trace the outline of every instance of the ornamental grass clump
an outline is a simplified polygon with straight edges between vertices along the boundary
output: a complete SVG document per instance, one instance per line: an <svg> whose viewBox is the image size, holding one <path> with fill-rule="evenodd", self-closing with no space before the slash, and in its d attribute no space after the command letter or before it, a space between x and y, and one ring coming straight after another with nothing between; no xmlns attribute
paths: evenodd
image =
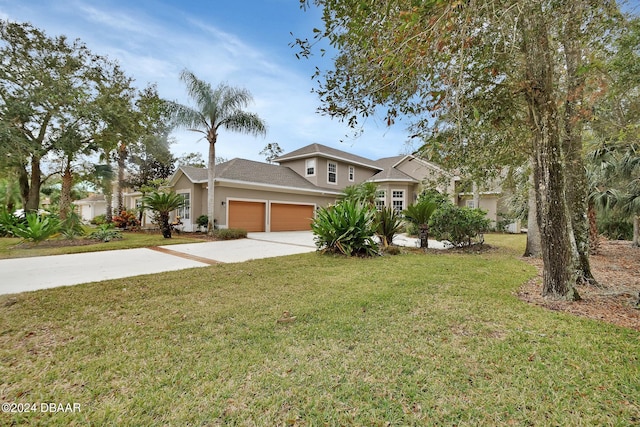
<svg viewBox="0 0 640 427"><path fill-rule="evenodd" d="M316 217L311 224L315 242L319 252L339 253L349 256L372 256L378 254L378 247L373 238L376 232L375 216L377 212L372 207L353 200L343 200L335 205L319 209Z"/></svg>

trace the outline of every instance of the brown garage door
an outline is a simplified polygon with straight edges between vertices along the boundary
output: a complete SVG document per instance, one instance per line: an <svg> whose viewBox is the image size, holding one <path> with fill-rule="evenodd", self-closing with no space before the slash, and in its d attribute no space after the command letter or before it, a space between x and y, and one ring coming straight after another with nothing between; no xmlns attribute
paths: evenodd
<svg viewBox="0 0 640 427"><path fill-rule="evenodd" d="M314 206L310 205L283 204L279 203L273 203L271 206L271 231L295 231L310 230L311 219L314 217Z"/></svg>
<svg viewBox="0 0 640 427"><path fill-rule="evenodd" d="M265 208L266 204L259 202L233 201L229 201L229 228L239 228L244 229L249 232L261 232L265 231Z"/></svg>

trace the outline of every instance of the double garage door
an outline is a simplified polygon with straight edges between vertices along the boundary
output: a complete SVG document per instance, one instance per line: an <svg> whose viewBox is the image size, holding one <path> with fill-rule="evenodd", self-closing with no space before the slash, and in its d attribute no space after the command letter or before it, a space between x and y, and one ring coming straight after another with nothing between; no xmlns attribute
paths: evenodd
<svg viewBox="0 0 640 427"><path fill-rule="evenodd" d="M264 202L238 201L229 201L229 208L228 212L229 218L229 228L242 228L250 232L257 232L266 231L266 220L267 206L270 206L270 231L295 231L310 230L311 219L314 215L314 205L308 205L291 204L279 203L272 203L268 205Z"/></svg>

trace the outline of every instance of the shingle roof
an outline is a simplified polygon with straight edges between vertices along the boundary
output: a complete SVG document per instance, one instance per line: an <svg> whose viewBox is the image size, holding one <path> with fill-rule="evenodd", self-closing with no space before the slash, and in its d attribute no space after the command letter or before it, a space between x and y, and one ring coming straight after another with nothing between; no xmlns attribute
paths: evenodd
<svg viewBox="0 0 640 427"><path fill-rule="evenodd" d="M314 155L336 159L359 164L375 169L381 169L377 166L375 161L340 150L316 143L314 143L288 153L276 158L275 161L279 162L299 158L309 157Z"/></svg>
<svg viewBox="0 0 640 427"><path fill-rule="evenodd" d="M179 169L183 171L183 172L192 182L197 183L207 182L208 176L208 171L206 168L202 168L190 166L180 166Z"/></svg>
<svg viewBox="0 0 640 427"><path fill-rule="evenodd" d="M288 167L278 165L259 162L237 158L232 159L216 166L216 179L223 179L256 183L313 190L318 190L320 189Z"/></svg>
<svg viewBox="0 0 640 427"><path fill-rule="evenodd" d="M395 165L407 156L402 155L379 159L375 163L383 170L367 180L369 181L400 180L404 180L414 182L419 182L418 180L403 172L393 167Z"/></svg>

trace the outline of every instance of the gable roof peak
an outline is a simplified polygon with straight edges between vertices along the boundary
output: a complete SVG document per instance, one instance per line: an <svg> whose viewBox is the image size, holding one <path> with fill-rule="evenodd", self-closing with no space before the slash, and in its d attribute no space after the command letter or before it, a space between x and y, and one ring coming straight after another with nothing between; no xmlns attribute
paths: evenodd
<svg viewBox="0 0 640 427"><path fill-rule="evenodd" d="M373 160L321 144L317 143L313 143L278 157L274 160L279 163L287 161L312 157L323 157L341 161L347 163L358 164L365 167L377 170L380 169Z"/></svg>

